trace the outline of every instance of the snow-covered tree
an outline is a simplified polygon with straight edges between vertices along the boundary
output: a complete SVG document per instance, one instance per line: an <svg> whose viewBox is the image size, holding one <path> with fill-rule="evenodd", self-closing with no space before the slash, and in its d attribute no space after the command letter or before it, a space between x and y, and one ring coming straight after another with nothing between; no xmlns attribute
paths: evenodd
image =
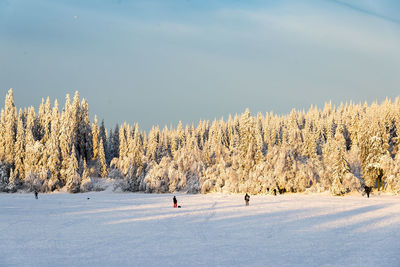
<svg viewBox="0 0 400 267"><path fill-rule="evenodd" d="M93 155L92 159L94 160L98 159L99 153L99 130L97 117L95 114L93 125L92 123L92 128L93 146Z"/></svg>
<svg viewBox="0 0 400 267"><path fill-rule="evenodd" d="M99 168L99 173L102 178L106 177L107 173L107 166L105 156L103 141L104 140L100 139L99 150L98 160Z"/></svg>
<svg viewBox="0 0 400 267"><path fill-rule="evenodd" d="M333 180L332 184L331 191L333 195L342 195L346 193L346 189L343 185L344 177L350 170L349 165L345 159L344 158L344 148L342 143L338 142L336 144L337 146L334 157L333 172Z"/></svg>
<svg viewBox="0 0 400 267"><path fill-rule="evenodd" d="M369 140L369 151L364 163L363 175L365 182L367 186L371 187L375 186L375 183L378 183L378 190L379 190L381 179L383 175L383 170L380 164L381 160L385 153L383 149L383 143L381 138L377 136L372 136Z"/></svg>
<svg viewBox="0 0 400 267"><path fill-rule="evenodd" d="M78 162L76 158L76 155L75 148L73 145L72 150L70 156L68 159L68 167L62 174L66 179L66 187L68 191L72 193L76 193L79 192L80 186L81 178L77 170L78 170Z"/></svg>
<svg viewBox="0 0 400 267"><path fill-rule="evenodd" d="M14 156L15 142L17 126L17 111L15 106L13 94L13 90L11 88L6 96L4 112L5 119L4 124L5 129L4 134L5 159L8 163L13 164L14 162Z"/></svg>
<svg viewBox="0 0 400 267"><path fill-rule="evenodd" d="M14 164L15 162L15 176L20 178L22 181L25 175L24 165L25 151L25 129L23 123L22 118L19 118L18 120L17 133L15 147ZM22 111L21 109L20 113L21 115Z"/></svg>
<svg viewBox="0 0 400 267"><path fill-rule="evenodd" d="M328 102L321 110L313 106L307 112L293 110L287 115L278 115L271 113L252 115L248 109L242 114L229 116L227 120L200 121L198 125L184 125L180 121L176 128L165 126L161 132L157 125L148 133L142 132L137 124L131 126L126 123L107 132L103 122L98 126L97 115L92 123L89 118L89 105L85 99L79 101L79 93L75 93L72 104L68 95L60 115L57 100L51 110L50 99L43 99L37 116L33 107L19 111L18 118L11 89L0 114L0 191L14 191L22 182L27 190L56 190L65 186L71 192L95 190L95 177L108 175L116 180L116 187L122 190L156 192L170 192L182 190L188 192L232 192L236 193L247 192L254 194L310 191L314 192L329 191L337 195L359 190L362 185L383 187L387 192L399 193L400 159L400 102L398 98L393 102L387 99L381 104L341 104L337 107Z"/></svg>

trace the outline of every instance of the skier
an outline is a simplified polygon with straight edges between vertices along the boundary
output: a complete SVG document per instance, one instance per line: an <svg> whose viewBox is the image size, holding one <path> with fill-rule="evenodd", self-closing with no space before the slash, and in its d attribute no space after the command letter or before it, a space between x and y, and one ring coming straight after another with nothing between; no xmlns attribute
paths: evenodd
<svg viewBox="0 0 400 267"><path fill-rule="evenodd" d="M174 209L175 208L177 208L177 200L175 195L173 198Z"/></svg>
<svg viewBox="0 0 400 267"><path fill-rule="evenodd" d="M34 191L35 199L38 199L38 194L37 190Z"/></svg>
<svg viewBox="0 0 400 267"><path fill-rule="evenodd" d="M250 196L246 193L245 197L244 197L246 205L246 206L250 206L249 205Z"/></svg>

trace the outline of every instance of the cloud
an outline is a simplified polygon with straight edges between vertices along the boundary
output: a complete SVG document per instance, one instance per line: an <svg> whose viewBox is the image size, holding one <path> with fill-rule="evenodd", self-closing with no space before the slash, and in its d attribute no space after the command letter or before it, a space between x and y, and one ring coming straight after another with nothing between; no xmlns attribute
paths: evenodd
<svg viewBox="0 0 400 267"><path fill-rule="evenodd" d="M280 8L282 9L266 9L250 10L226 9L220 12L221 16L244 20L253 23L253 28L267 35L271 32L276 32L288 35L292 42L306 43L332 48L356 51L366 53L383 54L393 56L393 54L397 55L400 42L399 28L386 20L378 20L364 16L353 16L347 13L341 13L337 11L330 11L321 7L310 8L298 7Z"/></svg>
<svg viewBox="0 0 400 267"><path fill-rule="evenodd" d="M400 20L395 18L390 17L371 10L367 9L361 7L347 2L335 0L330 0L330 1L339 5L353 10L361 13L379 18L396 24L400 24Z"/></svg>

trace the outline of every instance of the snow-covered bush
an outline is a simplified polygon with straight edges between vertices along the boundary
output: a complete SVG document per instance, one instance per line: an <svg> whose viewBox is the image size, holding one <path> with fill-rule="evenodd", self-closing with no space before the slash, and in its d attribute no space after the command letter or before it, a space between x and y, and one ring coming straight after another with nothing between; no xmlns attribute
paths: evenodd
<svg viewBox="0 0 400 267"><path fill-rule="evenodd" d="M331 190L332 195L339 196L340 196L347 192L346 191L340 180L341 179L337 176L336 176L333 181L332 184L330 191Z"/></svg>
<svg viewBox="0 0 400 267"><path fill-rule="evenodd" d="M25 189L30 192L36 191L40 191L41 187L42 187L43 181L40 179L38 174L33 172L29 172L26 176L24 181Z"/></svg>
<svg viewBox="0 0 400 267"><path fill-rule="evenodd" d="M351 173L346 173L344 176L342 183L343 187L344 187L346 192L356 192L361 190L361 181L356 176Z"/></svg>
<svg viewBox="0 0 400 267"><path fill-rule="evenodd" d="M78 193L80 189L81 178L79 174L76 171L75 174L69 177L68 178L66 185L66 189L71 193Z"/></svg>
<svg viewBox="0 0 400 267"><path fill-rule="evenodd" d="M8 192L12 192L10 193L16 192L21 185L21 182L18 176L16 176L13 170L11 170L8 184L7 188Z"/></svg>
<svg viewBox="0 0 400 267"><path fill-rule="evenodd" d="M79 191L82 192L87 192L92 191L93 187L92 182L90 177L87 177L83 179L82 180L80 184L80 188Z"/></svg>
<svg viewBox="0 0 400 267"><path fill-rule="evenodd" d="M118 179L114 179L113 187L113 191L118 192L124 192L129 190L130 186L127 179L121 178L116 178Z"/></svg>
<svg viewBox="0 0 400 267"><path fill-rule="evenodd" d="M0 191L8 191L7 187L9 182L10 168L10 166L9 165L2 162L0 162Z"/></svg>
<svg viewBox="0 0 400 267"><path fill-rule="evenodd" d="M109 178L116 179L123 179L125 178L123 174L120 169L114 168L112 169L111 169L107 177Z"/></svg>
<svg viewBox="0 0 400 267"><path fill-rule="evenodd" d="M390 176L386 178L386 184L385 189L388 193L389 192L396 194L400 194L400 178L399 176L391 175Z"/></svg>
<svg viewBox="0 0 400 267"><path fill-rule="evenodd" d="M115 180L114 179L95 177L91 177L91 191L100 191L111 190L113 189Z"/></svg>

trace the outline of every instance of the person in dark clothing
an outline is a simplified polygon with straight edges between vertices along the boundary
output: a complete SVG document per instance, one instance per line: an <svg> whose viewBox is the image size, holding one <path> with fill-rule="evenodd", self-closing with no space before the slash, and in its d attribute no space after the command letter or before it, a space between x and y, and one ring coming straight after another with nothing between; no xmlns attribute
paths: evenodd
<svg viewBox="0 0 400 267"><path fill-rule="evenodd" d="M371 187L365 186L364 185L364 189L366 193L368 198L369 198L369 195L371 191Z"/></svg>
<svg viewBox="0 0 400 267"><path fill-rule="evenodd" d="M244 197L246 205L247 207L249 204L250 196L246 193L245 197Z"/></svg>
<svg viewBox="0 0 400 267"><path fill-rule="evenodd" d="M174 209L175 208L177 208L177 200L175 195L173 198Z"/></svg>
<svg viewBox="0 0 400 267"><path fill-rule="evenodd" d="M34 191L35 199L38 199L38 192L36 190Z"/></svg>

